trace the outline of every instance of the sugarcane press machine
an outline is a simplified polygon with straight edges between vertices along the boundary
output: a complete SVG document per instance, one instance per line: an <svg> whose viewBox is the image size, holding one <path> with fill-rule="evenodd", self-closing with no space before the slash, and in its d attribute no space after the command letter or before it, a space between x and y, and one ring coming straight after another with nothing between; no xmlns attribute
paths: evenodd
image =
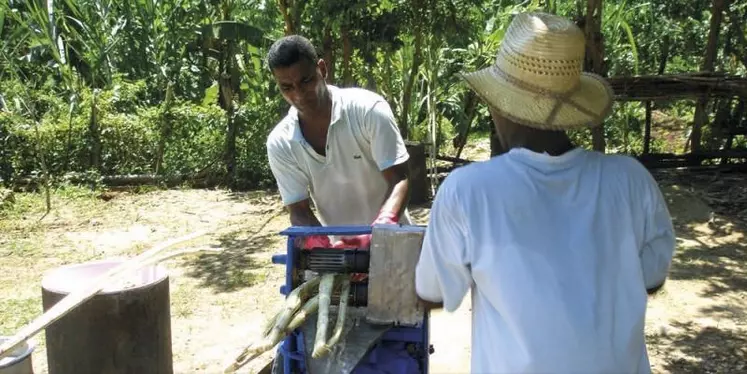
<svg viewBox="0 0 747 374"><path fill-rule="evenodd" d="M377 225L372 226L343 226L291 227L279 233L287 237L287 253L273 255L272 262L276 264L284 264L286 268L285 284L280 287L280 293L286 296L303 282L309 274L336 273L366 274L366 279L352 281L343 338L326 357L312 359L311 354L316 328L316 318L310 319L302 326L289 334L279 345L274 365L273 372L279 374L367 373L378 371L377 367L386 366L386 372L401 374L428 374L428 356L434 351L429 342L429 314L418 301L415 291L415 266L419 257L425 230L424 226L394 225ZM332 249L318 248L310 250L297 248L298 238L315 235L327 235L333 237L371 234L370 249ZM399 356L377 354L386 346L405 347ZM332 294L332 306L336 305L340 295ZM401 359L404 353L410 356ZM374 367L370 371L364 367Z"/></svg>

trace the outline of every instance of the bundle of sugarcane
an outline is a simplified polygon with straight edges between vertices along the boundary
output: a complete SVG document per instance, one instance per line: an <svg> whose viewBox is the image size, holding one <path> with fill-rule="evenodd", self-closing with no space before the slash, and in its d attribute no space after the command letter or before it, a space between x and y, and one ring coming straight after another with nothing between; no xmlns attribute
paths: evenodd
<svg viewBox="0 0 747 374"><path fill-rule="evenodd" d="M257 357L273 348L285 337L304 323L310 315L318 311L316 337L312 357L316 359L323 357L330 352L333 346L339 342L342 336L351 286L349 274L334 274L330 273L313 277L292 291L285 300L281 308L265 325L262 339L250 345L242 350L239 355L226 366L223 373L233 373ZM330 339L327 339L329 312L333 292L338 288L340 292L339 306L335 328ZM313 293L318 288L318 293Z"/></svg>

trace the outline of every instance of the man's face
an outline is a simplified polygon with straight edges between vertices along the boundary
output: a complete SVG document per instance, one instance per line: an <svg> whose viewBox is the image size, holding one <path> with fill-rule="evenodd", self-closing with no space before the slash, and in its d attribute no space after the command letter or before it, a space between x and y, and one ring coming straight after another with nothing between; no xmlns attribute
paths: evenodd
<svg viewBox="0 0 747 374"><path fill-rule="evenodd" d="M276 81L284 98L288 103L296 108L300 113L313 113L321 107L324 98L323 94L325 86L326 66L323 60L320 60L315 64L307 60L302 60L288 67L277 67L273 72Z"/></svg>

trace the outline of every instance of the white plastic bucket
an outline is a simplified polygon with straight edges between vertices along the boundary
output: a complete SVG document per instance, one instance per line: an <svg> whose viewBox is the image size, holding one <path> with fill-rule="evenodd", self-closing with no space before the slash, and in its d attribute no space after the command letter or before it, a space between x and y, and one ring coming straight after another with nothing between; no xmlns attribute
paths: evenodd
<svg viewBox="0 0 747 374"><path fill-rule="evenodd" d="M28 342L23 342L11 351L10 354L0 359L0 374L33 374L32 359L32 354L34 350L34 345ZM0 336L0 344L10 340L10 337Z"/></svg>

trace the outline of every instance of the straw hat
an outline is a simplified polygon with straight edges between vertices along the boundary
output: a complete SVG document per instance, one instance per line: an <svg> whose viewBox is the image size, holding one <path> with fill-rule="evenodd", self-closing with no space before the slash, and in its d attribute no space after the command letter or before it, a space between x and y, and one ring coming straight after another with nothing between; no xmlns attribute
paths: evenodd
<svg viewBox="0 0 747 374"><path fill-rule="evenodd" d="M476 93L503 116L517 123L530 127L552 130L565 130L599 125L610 112L613 94L610 86L601 76L582 72L585 49L585 39L581 30L569 20L552 14L536 13L525 13L516 15L506 32L494 64L487 68L462 75Z"/></svg>

